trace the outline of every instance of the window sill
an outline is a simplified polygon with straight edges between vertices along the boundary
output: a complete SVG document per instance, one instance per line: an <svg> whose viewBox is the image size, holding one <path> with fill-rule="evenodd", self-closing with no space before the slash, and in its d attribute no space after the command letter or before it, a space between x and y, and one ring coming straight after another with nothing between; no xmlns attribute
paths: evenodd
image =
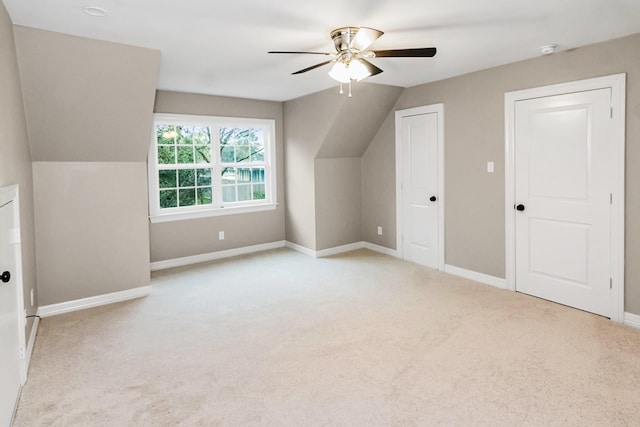
<svg viewBox="0 0 640 427"><path fill-rule="evenodd" d="M187 220L210 217L239 214L260 212L264 211L275 210L279 203L269 203L271 204L266 204L250 206L234 207L228 207L206 210L188 212L170 213L155 215L149 217L151 223L159 223L183 220Z"/></svg>

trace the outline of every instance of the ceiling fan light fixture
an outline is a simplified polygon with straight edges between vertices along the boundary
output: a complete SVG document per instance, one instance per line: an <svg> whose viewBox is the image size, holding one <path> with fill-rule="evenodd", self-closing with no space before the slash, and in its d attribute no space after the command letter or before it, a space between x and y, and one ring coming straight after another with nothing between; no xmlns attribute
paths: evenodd
<svg viewBox="0 0 640 427"><path fill-rule="evenodd" d="M370 76L371 72L367 68L361 61L356 59L357 60L351 60L347 66L346 62L340 61L336 62L330 71L329 76L335 80L342 83L349 83L351 80L360 81Z"/></svg>
<svg viewBox="0 0 640 427"><path fill-rule="evenodd" d="M350 78L357 81L360 81L370 76L371 73L360 60L352 60L350 63L348 68L349 72Z"/></svg>
<svg viewBox="0 0 640 427"><path fill-rule="evenodd" d="M344 83L350 82L349 71L347 67L344 62L338 61L334 65L328 73L330 77L339 82Z"/></svg>

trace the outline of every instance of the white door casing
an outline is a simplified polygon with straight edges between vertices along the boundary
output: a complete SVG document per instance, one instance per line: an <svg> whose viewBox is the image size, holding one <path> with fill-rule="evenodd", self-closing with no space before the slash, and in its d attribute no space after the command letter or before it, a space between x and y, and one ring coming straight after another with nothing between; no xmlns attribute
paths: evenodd
<svg viewBox="0 0 640 427"><path fill-rule="evenodd" d="M624 74L507 94L505 98L507 118L506 175L506 276L508 288L602 315L621 322L624 310L623 300L624 172ZM518 205L525 210L519 211L513 208Z"/></svg>
<svg viewBox="0 0 640 427"><path fill-rule="evenodd" d="M444 167L443 104L428 106L396 111L396 161L397 243L398 253L401 258L440 270L444 270L444 182L443 175Z"/></svg>
<svg viewBox="0 0 640 427"><path fill-rule="evenodd" d="M26 368L24 360L25 336L24 338L23 300L20 245L18 195L17 186L0 189L0 274L7 271L11 274L6 282L0 281L0 379L0 425L10 425L21 387L26 379Z"/></svg>

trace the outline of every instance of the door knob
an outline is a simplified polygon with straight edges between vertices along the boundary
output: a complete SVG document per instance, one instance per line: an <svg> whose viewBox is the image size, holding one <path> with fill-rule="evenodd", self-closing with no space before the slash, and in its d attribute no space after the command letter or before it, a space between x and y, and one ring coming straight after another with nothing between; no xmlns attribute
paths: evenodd
<svg viewBox="0 0 640 427"><path fill-rule="evenodd" d="M436 196L431 196L429 200L432 202L435 202L437 200Z"/></svg>
<svg viewBox="0 0 640 427"><path fill-rule="evenodd" d="M10 281L11 275L9 271L4 271L0 276L0 280L4 283L6 283Z"/></svg>
<svg viewBox="0 0 640 427"><path fill-rule="evenodd" d="M519 211L523 211L525 210L525 206L522 204L517 204L519 205L515 206L515 209Z"/></svg>

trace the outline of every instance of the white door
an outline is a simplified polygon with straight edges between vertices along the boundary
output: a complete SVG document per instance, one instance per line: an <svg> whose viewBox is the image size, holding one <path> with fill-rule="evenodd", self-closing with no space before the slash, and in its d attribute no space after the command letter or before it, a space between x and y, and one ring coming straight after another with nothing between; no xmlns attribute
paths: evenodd
<svg viewBox="0 0 640 427"><path fill-rule="evenodd" d="M403 258L433 268L440 268L441 257L440 250L441 233L439 225L441 200L439 163L440 149L439 111L420 114L399 116L401 156L401 214L402 234L401 238Z"/></svg>
<svg viewBox="0 0 640 427"><path fill-rule="evenodd" d="M611 249L611 200L614 182L615 148L611 137L614 133L611 115L611 90L608 88L519 101L515 104L515 258L516 290L525 293L605 316L610 317Z"/></svg>
<svg viewBox="0 0 640 427"><path fill-rule="evenodd" d="M5 426L10 425L21 386L20 336L19 332L20 324L18 302L18 298L22 298L21 291L18 295L16 267L14 228L16 224L13 205L17 201L9 199L5 193L0 193L0 344L0 425Z"/></svg>

